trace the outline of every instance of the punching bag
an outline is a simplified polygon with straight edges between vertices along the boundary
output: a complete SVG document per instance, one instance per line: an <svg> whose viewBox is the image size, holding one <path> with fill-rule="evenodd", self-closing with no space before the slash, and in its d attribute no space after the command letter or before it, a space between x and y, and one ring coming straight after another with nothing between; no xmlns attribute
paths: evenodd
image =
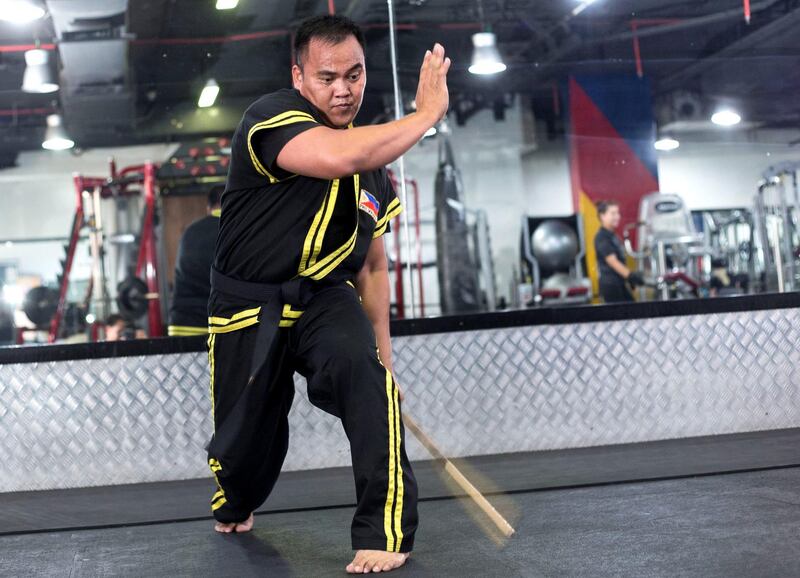
<svg viewBox="0 0 800 578"><path fill-rule="evenodd" d="M470 245L470 232L466 220L466 212L463 202L460 176L454 162L451 145L448 138L442 134L439 140L439 166L436 177L435 188L436 227L437 239L437 263L440 292L440 305L442 313L447 314L474 312L481 310L481 302L479 295L478 269Z"/></svg>

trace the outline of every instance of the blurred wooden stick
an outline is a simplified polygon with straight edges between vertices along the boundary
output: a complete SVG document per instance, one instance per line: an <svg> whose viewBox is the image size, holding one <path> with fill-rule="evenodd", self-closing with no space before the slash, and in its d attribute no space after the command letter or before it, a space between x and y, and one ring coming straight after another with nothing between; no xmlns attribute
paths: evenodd
<svg viewBox="0 0 800 578"><path fill-rule="evenodd" d="M403 420L405 425L415 436L435 459L442 462L445 470L452 478L467 494L497 527L505 537L509 537L515 533L514 529L509 523L451 461L444 456L434 443L407 414L403 413Z"/></svg>

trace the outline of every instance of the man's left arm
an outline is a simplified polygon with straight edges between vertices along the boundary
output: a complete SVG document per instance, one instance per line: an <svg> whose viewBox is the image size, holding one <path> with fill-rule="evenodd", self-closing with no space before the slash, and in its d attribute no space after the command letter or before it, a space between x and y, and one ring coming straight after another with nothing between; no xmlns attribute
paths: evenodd
<svg viewBox="0 0 800 578"><path fill-rule="evenodd" d="M375 332L380 359L384 366L393 373L389 315L390 307L390 296L388 270L388 265L383 238L379 237L372 240L363 266L356 278L356 288L362 300L362 304ZM400 395L402 400L403 395L401 390Z"/></svg>

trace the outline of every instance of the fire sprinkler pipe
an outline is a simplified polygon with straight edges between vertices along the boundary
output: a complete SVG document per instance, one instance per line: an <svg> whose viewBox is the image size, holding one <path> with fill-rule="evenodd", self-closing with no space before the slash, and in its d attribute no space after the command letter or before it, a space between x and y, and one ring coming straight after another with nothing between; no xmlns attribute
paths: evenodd
<svg viewBox="0 0 800 578"><path fill-rule="evenodd" d="M50 50L55 50L55 44L41 44L37 46L36 44L24 44L20 45L10 45L0 46L0 53L4 53L25 52L29 50L35 49Z"/></svg>
<svg viewBox="0 0 800 578"><path fill-rule="evenodd" d="M679 19L655 19L632 19L630 22L633 48L637 77L642 79L644 75L643 67L643 63L641 55L640 43L638 30L640 26L653 26L655 27L671 25L683 21Z"/></svg>

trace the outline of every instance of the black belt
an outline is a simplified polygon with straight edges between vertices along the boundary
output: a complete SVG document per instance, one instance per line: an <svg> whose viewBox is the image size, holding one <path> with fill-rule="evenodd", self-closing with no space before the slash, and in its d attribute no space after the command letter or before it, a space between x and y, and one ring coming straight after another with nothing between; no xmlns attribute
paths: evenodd
<svg viewBox="0 0 800 578"><path fill-rule="evenodd" d="M212 268L211 273L211 286L213 290L253 303L262 304L248 383L252 383L268 357L278 330L284 304L288 304L295 307L306 307L311 298L322 289L335 285L330 283L319 283L303 278L296 278L280 284L271 284L248 282L229 277Z"/></svg>

